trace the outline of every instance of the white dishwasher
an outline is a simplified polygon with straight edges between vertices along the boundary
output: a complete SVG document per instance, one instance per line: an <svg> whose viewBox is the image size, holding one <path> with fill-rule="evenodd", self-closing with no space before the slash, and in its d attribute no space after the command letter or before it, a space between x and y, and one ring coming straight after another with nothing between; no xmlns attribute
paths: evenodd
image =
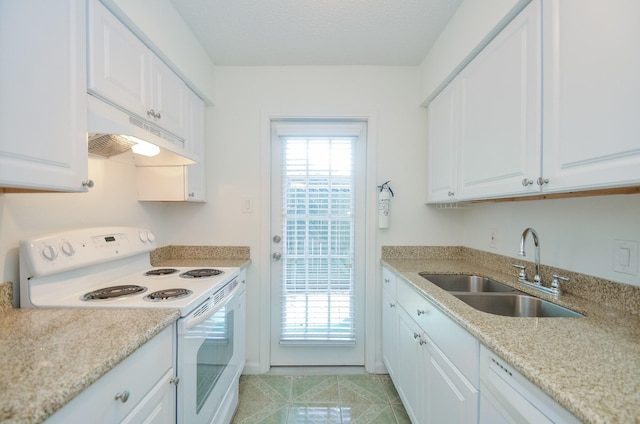
<svg viewBox="0 0 640 424"><path fill-rule="evenodd" d="M524 423L539 424L556 423L579 424L580 421L545 393L485 346L481 345L480 354L480 424L520 424Z"/></svg>

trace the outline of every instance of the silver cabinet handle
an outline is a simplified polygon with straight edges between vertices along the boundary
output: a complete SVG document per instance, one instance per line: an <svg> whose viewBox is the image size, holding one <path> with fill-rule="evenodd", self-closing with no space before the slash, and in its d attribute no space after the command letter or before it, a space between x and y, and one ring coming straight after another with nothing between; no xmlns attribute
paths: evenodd
<svg viewBox="0 0 640 424"><path fill-rule="evenodd" d="M418 308L417 313L418 317L419 316L427 313L426 312L425 310L419 310Z"/></svg>
<svg viewBox="0 0 640 424"><path fill-rule="evenodd" d="M88 188L92 188L94 185L94 181L90 179L88 180L82 181L81 185Z"/></svg>
<svg viewBox="0 0 640 424"><path fill-rule="evenodd" d="M522 181L522 185L525 187L529 186L527 185L532 185L534 183L533 180L525 178Z"/></svg>
<svg viewBox="0 0 640 424"><path fill-rule="evenodd" d="M179 377L174 377L169 380L169 383L174 385L177 386L180 380Z"/></svg>
<svg viewBox="0 0 640 424"><path fill-rule="evenodd" d="M128 401L130 394L131 393L127 390L124 391L115 395L115 400L119 400L123 403L125 403Z"/></svg>
<svg viewBox="0 0 640 424"><path fill-rule="evenodd" d="M415 331L413 335L414 339L417 339L421 336L417 333Z"/></svg>
<svg viewBox="0 0 640 424"><path fill-rule="evenodd" d="M275 261L279 261L281 258L281 253L277 252L276 252L272 254L272 256Z"/></svg>
<svg viewBox="0 0 640 424"><path fill-rule="evenodd" d="M549 179L541 177L540 176L537 180L537 184L540 186L544 185L545 184L549 183Z"/></svg>
<svg viewBox="0 0 640 424"><path fill-rule="evenodd" d="M455 192L453 191L448 191L447 195L450 197L454 196Z"/></svg>

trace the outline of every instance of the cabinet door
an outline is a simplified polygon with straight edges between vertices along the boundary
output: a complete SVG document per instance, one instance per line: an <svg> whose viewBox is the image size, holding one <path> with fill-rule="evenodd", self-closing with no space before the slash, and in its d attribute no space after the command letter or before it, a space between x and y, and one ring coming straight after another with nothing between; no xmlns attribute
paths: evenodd
<svg viewBox="0 0 640 424"><path fill-rule="evenodd" d="M456 200L457 141L456 116L459 105L457 95L457 81L453 81L428 105L428 160L429 172L427 203L449 202Z"/></svg>
<svg viewBox="0 0 640 424"><path fill-rule="evenodd" d="M152 109L151 86L151 52L133 33L98 1L94 0L89 2L90 9L88 23L89 27L88 38L88 90L116 105L143 118L148 118L147 112Z"/></svg>
<svg viewBox="0 0 640 424"><path fill-rule="evenodd" d="M196 202L202 202L206 201L206 157L205 136L206 110L204 102L192 92L188 89L187 98L187 119L189 131L187 139L184 147L198 158L198 163L186 166L187 179L186 184L187 195L186 200Z"/></svg>
<svg viewBox="0 0 640 424"><path fill-rule="evenodd" d="M640 184L640 118L640 55L638 51L640 44L640 3L636 0L613 0L605 2L596 0L550 0L545 3L543 22L545 29L543 37L544 65L544 102L543 137L544 143L543 176L549 180L543 190L551 192Z"/></svg>
<svg viewBox="0 0 640 424"><path fill-rule="evenodd" d="M541 137L540 133L541 95L540 64L540 1L533 1L503 30L499 33L457 77L460 87L460 121L458 175L458 199L471 199L501 197L518 194L535 193L540 190L535 181L540 174Z"/></svg>
<svg viewBox="0 0 640 424"><path fill-rule="evenodd" d="M152 119L154 123L184 140L187 136L186 103L187 101L187 88L183 81L166 65L156 56L151 54L152 85L151 94L151 104L155 114Z"/></svg>
<svg viewBox="0 0 640 424"><path fill-rule="evenodd" d="M382 357L385 365L390 376L394 378L396 374L397 359L397 315L396 311L397 307L396 302L389 294L383 291L382 302Z"/></svg>
<svg viewBox="0 0 640 424"><path fill-rule="evenodd" d="M122 424L133 424L137 423L154 424L171 424L175 422L176 412L176 386L172 382L174 375L174 370L172 369L165 374L136 407L122 422Z"/></svg>
<svg viewBox="0 0 640 424"><path fill-rule="evenodd" d="M427 423L424 418L425 392L427 385L428 351L425 344L420 342L425 339L421 329L402 308L397 308L397 323L398 327L397 338L397 347L398 351L395 386L409 416L413 423Z"/></svg>
<svg viewBox="0 0 640 424"><path fill-rule="evenodd" d="M428 398L426 405L426 423L444 423L469 424L478 422L478 397L479 393L435 345L432 341L428 340L429 349L428 376L428 387L426 391Z"/></svg>
<svg viewBox="0 0 640 424"><path fill-rule="evenodd" d="M72 0L36 0L28 2L14 1L0 1L0 187L9 187L63 191L87 191L82 182L87 179L88 171L86 100L86 8L84 2Z"/></svg>

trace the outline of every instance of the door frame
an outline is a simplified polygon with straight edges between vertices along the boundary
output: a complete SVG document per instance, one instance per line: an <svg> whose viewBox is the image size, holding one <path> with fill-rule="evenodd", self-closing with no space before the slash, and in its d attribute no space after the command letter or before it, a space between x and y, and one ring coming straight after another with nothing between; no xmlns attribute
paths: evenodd
<svg viewBox="0 0 640 424"><path fill-rule="evenodd" d="M310 120L322 119L327 120L358 120L367 122L365 194L365 272L365 295L364 362L366 372L376 372L376 348L378 344L378 330L376 308L379 298L376 291L377 266L375 253L376 239L376 201L377 197L376 168L377 122L377 112L371 111L364 113L278 113L262 111L261 115L260 134L261 149L260 153L261 203L259 270L260 279L259 286L259 309L259 359L254 367L249 366L245 369L249 373L265 373L269 371L271 362L270 351L271 283L270 279L271 247L271 212L270 208L271 194L271 120L303 119Z"/></svg>

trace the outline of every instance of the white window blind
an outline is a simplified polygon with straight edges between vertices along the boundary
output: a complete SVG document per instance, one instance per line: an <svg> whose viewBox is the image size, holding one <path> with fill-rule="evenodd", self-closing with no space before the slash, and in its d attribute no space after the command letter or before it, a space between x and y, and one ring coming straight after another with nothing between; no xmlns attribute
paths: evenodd
<svg viewBox="0 0 640 424"><path fill-rule="evenodd" d="M354 202L355 198L354 181L354 148L355 138L316 138L282 137L283 167L283 199L282 310L281 343L355 343L354 309Z"/></svg>

